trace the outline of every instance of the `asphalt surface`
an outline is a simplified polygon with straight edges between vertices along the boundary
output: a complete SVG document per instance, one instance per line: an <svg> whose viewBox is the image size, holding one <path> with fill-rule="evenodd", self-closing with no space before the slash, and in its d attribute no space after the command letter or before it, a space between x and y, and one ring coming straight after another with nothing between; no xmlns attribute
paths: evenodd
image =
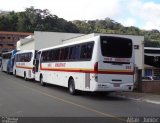
<svg viewBox="0 0 160 123"><path fill-rule="evenodd" d="M160 106L155 104L148 103L140 101L136 101L128 99L117 97L113 95L103 95L91 93L83 93L79 95L75 96L69 94L67 89L58 86L48 85L45 87L40 86L40 83L33 81L26 81L21 78L17 78L12 75L8 75L8 74L0 71L0 115L5 121L5 117L19 117L19 121L28 121L24 118L33 118L30 120L35 120L35 122L38 122L49 119L52 121L54 117L56 120L61 122L61 120L70 122L75 120L81 122L82 119L88 122L100 122L96 120L98 119L103 123L106 119L110 122L116 122L120 123L128 122L128 118L137 117L143 118L144 117L160 117ZM160 121L160 119L157 120Z"/></svg>

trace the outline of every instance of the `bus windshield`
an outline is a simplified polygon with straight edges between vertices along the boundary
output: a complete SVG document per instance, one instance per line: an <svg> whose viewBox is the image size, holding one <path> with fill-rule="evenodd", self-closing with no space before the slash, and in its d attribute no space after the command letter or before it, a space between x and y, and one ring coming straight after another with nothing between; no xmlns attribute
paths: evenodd
<svg viewBox="0 0 160 123"><path fill-rule="evenodd" d="M100 37L101 51L103 56L106 57L124 58L131 58L132 56L132 41L131 39L116 37L106 36L102 36Z"/></svg>

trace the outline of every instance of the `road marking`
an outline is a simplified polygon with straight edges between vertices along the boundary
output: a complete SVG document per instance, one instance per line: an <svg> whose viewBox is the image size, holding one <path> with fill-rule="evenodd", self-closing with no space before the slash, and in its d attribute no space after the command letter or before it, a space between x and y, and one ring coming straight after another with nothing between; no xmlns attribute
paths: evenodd
<svg viewBox="0 0 160 123"><path fill-rule="evenodd" d="M124 122L126 122L126 120L121 118L118 118L117 116L107 113L102 112L92 108L87 107L83 105L72 102L68 100L63 99L56 96L54 96L49 94L36 89L29 87L19 83L14 80L7 77L4 78L14 82L16 84L25 88L27 88L33 91L44 95L49 97L60 101L66 103L73 105L77 107L79 107L88 111L90 111L106 117L110 117L117 120Z"/></svg>

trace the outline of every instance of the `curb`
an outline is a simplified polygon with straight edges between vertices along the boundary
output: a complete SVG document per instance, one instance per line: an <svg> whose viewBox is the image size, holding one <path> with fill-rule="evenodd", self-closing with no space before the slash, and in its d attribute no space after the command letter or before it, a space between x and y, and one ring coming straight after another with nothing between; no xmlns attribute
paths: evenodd
<svg viewBox="0 0 160 123"><path fill-rule="evenodd" d="M160 102L153 100L144 99L144 101L149 103L158 104L160 105Z"/></svg>
<svg viewBox="0 0 160 123"><path fill-rule="evenodd" d="M136 101L141 101L149 103L156 104L160 105L160 102L158 101L147 99L143 99L143 96L142 98L138 98L130 97L122 95L114 95L121 98L128 99Z"/></svg>

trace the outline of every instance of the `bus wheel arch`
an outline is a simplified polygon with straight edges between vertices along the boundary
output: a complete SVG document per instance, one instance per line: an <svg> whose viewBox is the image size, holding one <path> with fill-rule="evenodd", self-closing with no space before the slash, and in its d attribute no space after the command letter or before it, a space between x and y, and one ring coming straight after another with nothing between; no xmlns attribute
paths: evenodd
<svg viewBox="0 0 160 123"><path fill-rule="evenodd" d="M75 81L74 81L73 77L70 77L68 81L68 88L69 92L71 95L75 95L76 93L75 85Z"/></svg>

